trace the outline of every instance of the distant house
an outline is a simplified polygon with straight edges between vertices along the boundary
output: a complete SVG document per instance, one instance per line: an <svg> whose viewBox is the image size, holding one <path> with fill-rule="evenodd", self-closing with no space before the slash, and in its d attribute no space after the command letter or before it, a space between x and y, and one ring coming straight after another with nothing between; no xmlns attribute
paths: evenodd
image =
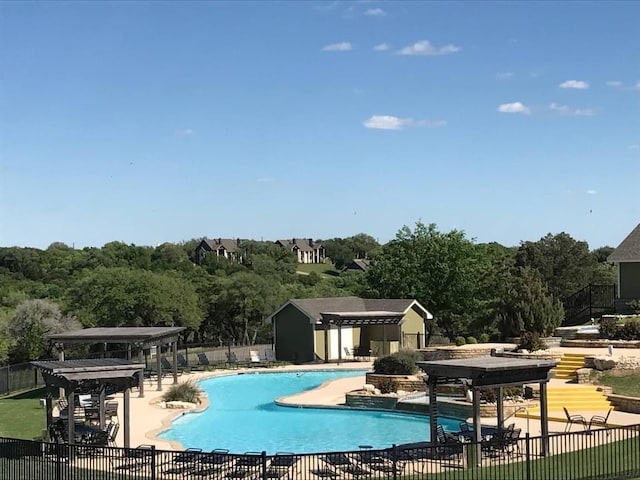
<svg viewBox="0 0 640 480"><path fill-rule="evenodd" d="M204 238L195 249L196 263L200 265L204 260L205 256L210 253L223 258L233 261L241 261L239 248L240 240L238 239L230 239L218 238L212 239Z"/></svg>
<svg viewBox="0 0 640 480"><path fill-rule="evenodd" d="M321 243L317 242L310 238L304 239L292 238L294 239L278 240L274 243L285 249L292 252L296 256L298 263L308 264L311 263L324 263L326 256L325 250Z"/></svg>
<svg viewBox="0 0 640 480"><path fill-rule="evenodd" d="M615 264L617 272L617 279L616 312L625 313L631 313L629 302L636 299L640 299L640 223L635 228L618 246L611 254L607 260Z"/></svg>
<svg viewBox="0 0 640 480"><path fill-rule="evenodd" d="M344 267L344 272L364 272L368 271L371 267L371 260L365 259L355 259Z"/></svg>
<svg viewBox="0 0 640 480"><path fill-rule="evenodd" d="M405 338L424 338L425 330L425 321L434 317L420 303L412 299L365 299L357 297L333 297L329 298L290 299L265 320L273 326L275 351L277 360L297 362L308 362L320 359L327 361L347 358L347 352L359 352L364 355L372 354L381 356L398 350L406 346Z"/></svg>

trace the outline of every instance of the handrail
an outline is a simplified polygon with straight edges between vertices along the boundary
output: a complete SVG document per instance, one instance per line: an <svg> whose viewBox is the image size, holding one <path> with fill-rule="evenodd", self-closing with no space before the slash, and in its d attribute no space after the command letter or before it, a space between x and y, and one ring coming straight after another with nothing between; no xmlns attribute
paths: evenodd
<svg viewBox="0 0 640 480"><path fill-rule="evenodd" d="M530 413L528 407L524 406L518 406L512 413L506 417L505 417L503 421L505 421L513 417L518 413L524 411L527 415L526 420L527 418L527 433L531 432L530 431L529 429L530 423Z"/></svg>

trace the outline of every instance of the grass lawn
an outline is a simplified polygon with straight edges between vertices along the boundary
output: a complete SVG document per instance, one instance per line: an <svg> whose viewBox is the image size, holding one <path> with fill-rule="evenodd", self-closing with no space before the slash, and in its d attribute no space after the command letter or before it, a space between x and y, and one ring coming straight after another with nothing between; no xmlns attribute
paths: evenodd
<svg viewBox="0 0 640 480"><path fill-rule="evenodd" d="M45 409L40 406L40 399L46 397L44 388L8 396L0 397L0 436L25 439L40 439L42 436L42 431L46 426L46 416Z"/></svg>
<svg viewBox="0 0 640 480"><path fill-rule="evenodd" d="M627 396L640 397L640 369L636 370L613 370L595 373L594 372L593 381L598 384L612 387L614 393Z"/></svg>
<svg viewBox="0 0 640 480"><path fill-rule="evenodd" d="M337 276L338 273L332 263L323 263L319 264L297 264L297 273L304 274L308 274L314 272L323 275Z"/></svg>

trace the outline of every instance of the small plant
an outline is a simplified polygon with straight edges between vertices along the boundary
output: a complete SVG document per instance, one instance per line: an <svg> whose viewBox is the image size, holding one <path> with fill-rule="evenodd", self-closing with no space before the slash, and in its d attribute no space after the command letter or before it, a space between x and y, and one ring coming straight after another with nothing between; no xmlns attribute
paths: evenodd
<svg viewBox="0 0 640 480"><path fill-rule="evenodd" d="M627 340L631 341L636 340L640 340L640 320L628 320L619 330L619 338L623 340Z"/></svg>
<svg viewBox="0 0 640 480"><path fill-rule="evenodd" d="M478 339L480 343L488 343L490 338L488 334L486 333L482 333L481 335L480 333L479 339Z"/></svg>
<svg viewBox="0 0 640 480"><path fill-rule="evenodd" d="M527 350L531 352L539 350L543 350L547 348L546 344L541 340L537 332L524 332L521 336L518 348Z"/></svg>
<svg viewBox="0 0 640 480"><path fill-rule="evenodd" d="M476 338L472 336L470 336L466 338L466 343L469 344L477 344L478 342Z"/></svg>
<svg viewBox="0 0 640 480"><path fill-rule="evenodd" d="M395 375L411 375L417 372L416 362L421 360L421 356L418 352L407 350L401 350L401 351L379 358L374 361L374 373L378 374Z"/></svg>
<svg viewBox="0 0 640 480"><path fill-rule="evenodd" d="M639 314L640 314L640 298L638 299L632 300L629 304L629 305L634 312L634 313Z"/></svg>
<svg viewBox="0 0 640 480"><path fill-rule="evenodd" d="M197 404L201 403L200 396L201 391L193 381L187 381L176 385L172 385L162 398L165 402L174 401L179 401Z"/></svg>
<svg viewBox="0 0 640 480"><path fill-rule="evenodd" d="M459 336L455 338L455 343L457 346L461 346L466 344L466 339L464 338L465 337Z"/></svg>
<svg viewBox="0 0 640 480"><path fill-rule="evenodd" d="M393 379L391 378L383 378L379 383L379 389L382 394L394 393L397 392L397 385Z"/></svg>
<svg viewBox="0 0 640 480"><path fill-rule="evenodd" d="M599 333L601 338L606 339L614 339L618 337L618 323L616 317L604 317L600 319L599 328Z"/></svg>

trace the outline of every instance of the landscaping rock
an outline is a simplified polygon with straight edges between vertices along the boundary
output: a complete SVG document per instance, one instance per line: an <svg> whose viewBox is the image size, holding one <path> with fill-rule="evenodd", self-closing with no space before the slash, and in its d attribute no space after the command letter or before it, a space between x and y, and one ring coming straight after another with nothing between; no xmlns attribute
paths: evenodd
<svg viewBox="0 0 640 480"><path fill-rule="evenodd" d="M608 370L612 369L616 367L616 361L609 357L594 357L594 365L595 369L601 371Z"/></svg>
<svg viewBox="0 0 640 480"><path fill-rule="evenodd" d="M192 409L196 408L196 405L192 403L188 402L176 401L172 401L168 402L165 402L165 408L170 409Z"/></svg>
<svg viewBox="0 0 640 480"><path fill-rule="evenodd" d="M363 388L366 392L368 392L373 393L375 390L375 386L371 384L365 384Z"/></svg>

